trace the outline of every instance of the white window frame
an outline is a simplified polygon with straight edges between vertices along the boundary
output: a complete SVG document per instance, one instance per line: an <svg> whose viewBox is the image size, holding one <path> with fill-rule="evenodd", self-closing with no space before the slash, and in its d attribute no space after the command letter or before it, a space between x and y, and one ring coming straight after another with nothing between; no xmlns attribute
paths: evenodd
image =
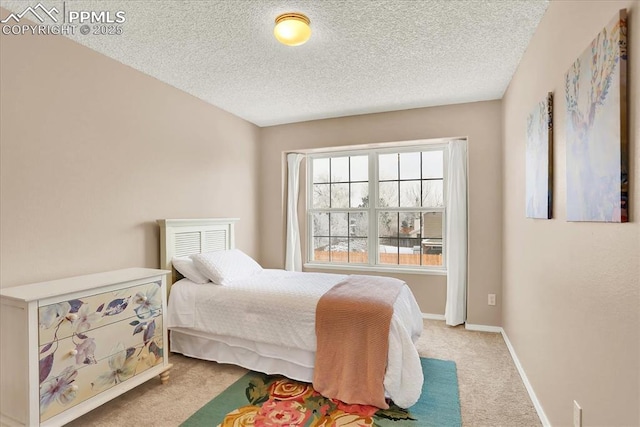
<svg viewBox="0 0 640 427"><path fill-rule="evenodd" d="M448 199L447 194L447 182L448 152L446 143L426 143L414 145L406 145L383 148L377 148L311 153L307 154L306 181L306 214L307 258L308 262L304 264L305 268L333 270L389 272L419 274L446 275L446 227ZM418 151L443 151L443 187L444 207L440 208L406 207L378 207L378 158L380 154L415 152ZM401 212L443 212L442 231L442 266L427 266L380 264L378 217L379 213L384 211ZM313 159L324 158L358 156L369 155L369 208L357 208L313 209ZM314 213L327 211L338 213L367 212L369 220L368 237L368 264L363 264L314 260L313 219Z"/></svg>

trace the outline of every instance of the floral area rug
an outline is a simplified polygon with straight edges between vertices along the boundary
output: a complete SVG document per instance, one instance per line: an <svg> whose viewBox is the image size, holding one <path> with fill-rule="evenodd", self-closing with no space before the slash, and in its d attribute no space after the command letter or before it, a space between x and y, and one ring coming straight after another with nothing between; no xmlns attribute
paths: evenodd
<svg viewBox="0 0 640 427"><path fill-rule="evenodd" d="M390 402L390 408L385 410L363 405L350 405L323 397L313 389L311 384L296 381L280 376L272 376L254 372L249 372L186 420L180 427L230 426L239 427L246 426L269 427L273 426L304 427L361 427L450 426L461 426L461 418L456 367L455 362L421 357L423 372L425 379L421 396L418 402L410 408L402 409Z"/></svg>

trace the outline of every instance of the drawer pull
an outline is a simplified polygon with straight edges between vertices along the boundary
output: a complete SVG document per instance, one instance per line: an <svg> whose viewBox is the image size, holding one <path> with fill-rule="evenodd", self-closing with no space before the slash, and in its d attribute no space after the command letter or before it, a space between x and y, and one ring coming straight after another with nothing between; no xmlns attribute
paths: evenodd
<svg viewBox="0 0 640 427"><path fill-rule="evenodd" d="M78 315L75 313L71 313L67 315L66 318L71 321L74 321L78 319Z"/></svg>
<svg viewBox="0 0 640 427"><path fill-rule="evenodd" d="M146 302L148 298L145 296L141 296L140 299L142 302Z"/></svg>
<svg viewBox="0 0 640 427"><path fill-rule="evenodd" d="M142 325L141 328L142 330L146 330L148 329L148 325L146 324Z"/></svg>
<svg viewBox="0 0 640 427"><path fill-rule="evenodd" d="M71 386L71 390L76 391L79 389L78 385L74 384L72 385Z"/></svg>
<svg viewBox="0 0 640 427"><path fill-rule="evenodd" d="M76 356L78 354L78 350L74 349L70 350L68 354L71 356Z"/></svg>

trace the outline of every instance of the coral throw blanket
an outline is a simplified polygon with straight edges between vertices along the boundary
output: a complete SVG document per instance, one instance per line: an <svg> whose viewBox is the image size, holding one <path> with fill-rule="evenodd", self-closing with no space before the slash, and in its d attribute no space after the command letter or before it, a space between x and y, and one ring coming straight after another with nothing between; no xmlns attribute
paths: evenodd
<svg viewBox="0 0 640 427"><path fill-rule="evenodd" d="M387 277L352 275L345 280L337 284L321 297L316 307L316 327L317 345L313 384L314 388L325 397L337 399L346 403L371 405L384 409L388 408L383 384L386 368L388 355L390 322L393 314L393 306L404 284L401 280Z"/></svg>

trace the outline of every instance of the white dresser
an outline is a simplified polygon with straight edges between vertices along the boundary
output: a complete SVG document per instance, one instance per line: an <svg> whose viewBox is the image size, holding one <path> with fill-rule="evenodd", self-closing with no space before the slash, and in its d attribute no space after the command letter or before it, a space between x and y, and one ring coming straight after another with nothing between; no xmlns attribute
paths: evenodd
<svg viewBox="0 0 640 427"><path fill-rule="evenodd" d="M168 380L170 367L164 343L168 343L165 316L166 305L166 270L139 268L133 268L52 281L0 289L0 423L4 425L59 426L72 420L157 375L164 383Z"/></svg>

